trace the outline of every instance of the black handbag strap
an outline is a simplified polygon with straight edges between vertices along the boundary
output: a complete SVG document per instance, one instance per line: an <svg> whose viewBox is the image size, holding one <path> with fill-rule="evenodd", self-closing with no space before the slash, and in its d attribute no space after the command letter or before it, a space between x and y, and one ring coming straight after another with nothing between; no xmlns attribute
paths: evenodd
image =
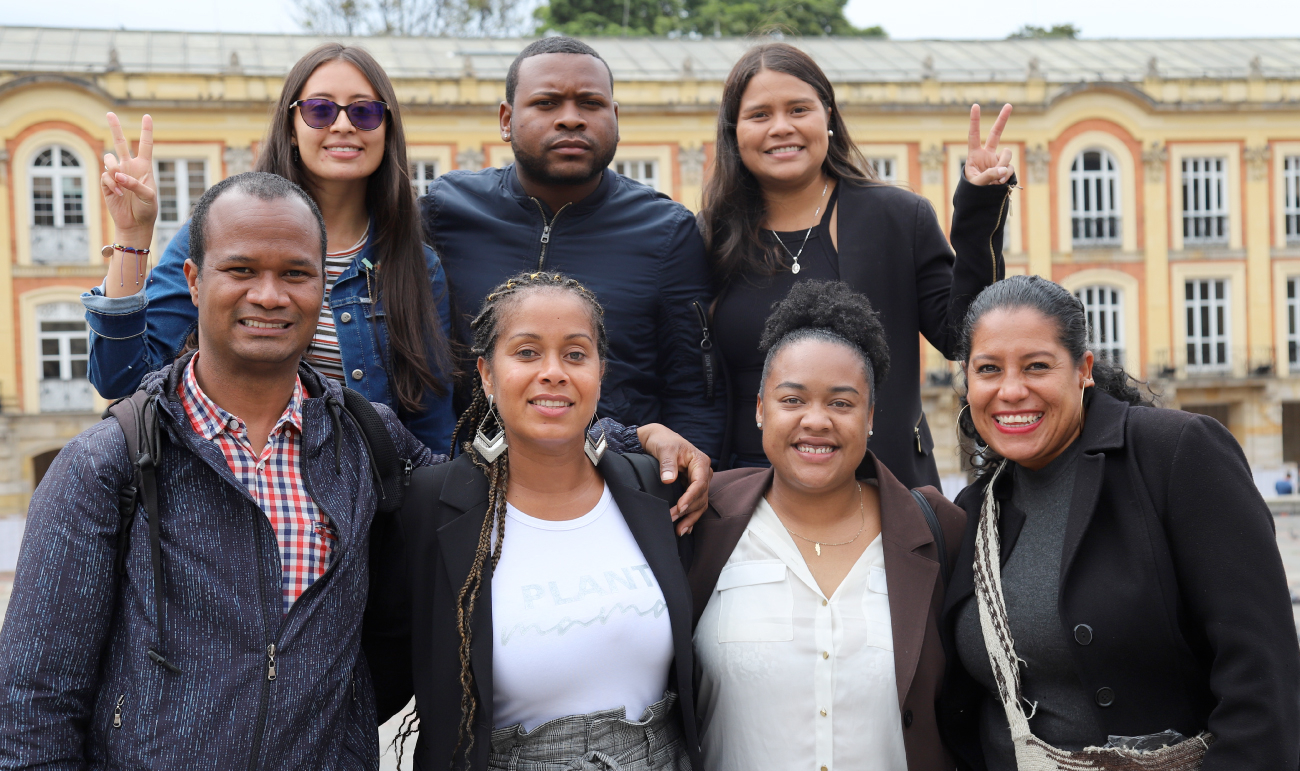
<svg viewBox="0 0 1300 771"><path fill-rule="evenodd" d="M912 489L911 493L921 510L932 533L937 548L942 579L946 592L950 579L950 567L945 535L936 513L926 497L917 489Z"/></svg>

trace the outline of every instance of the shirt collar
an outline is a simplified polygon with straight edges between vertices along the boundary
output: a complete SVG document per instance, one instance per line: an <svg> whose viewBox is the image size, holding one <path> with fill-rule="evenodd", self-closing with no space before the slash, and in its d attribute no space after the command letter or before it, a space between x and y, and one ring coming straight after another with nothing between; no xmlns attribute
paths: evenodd
<svg viewBox="0 0 1300 771"><path fill-rule="evenodd" d="M179 389L179 395L187 416L196 433L210 441L223 432L228 432L237 435L246 430L242 420L223 409L209 398L200 387L194 374L195 366L200 354L196 352L187 365ZM302 408L304 389L300 378L296 377L294 390L285 411L277 421L271 432L273 437L288 423L301 434L302 428Z"/></svg>

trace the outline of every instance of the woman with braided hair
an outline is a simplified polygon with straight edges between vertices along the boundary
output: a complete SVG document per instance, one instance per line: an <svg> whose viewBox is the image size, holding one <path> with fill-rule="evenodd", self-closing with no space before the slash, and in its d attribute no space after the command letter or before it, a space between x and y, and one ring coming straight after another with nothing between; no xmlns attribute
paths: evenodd
<svg viewBox="0 0 1300 771"><path fill-rule="evenodd" d="M382 722L415 697L418 716L408 716L398 746L417 729L416 768L533 771L556 768L699 769L693 702L690 595L669 508L678 494L660 482L652 458L608 452L604 435L591 436L608 348L601 308L592 292L559 273L530 273L514 277L490 292L472 325L474 353L478 356L474 400L454 432L464 452L436 473L414 472L401 513L372 532L375 569L365 643Z"/></svg>
<svg viewBox="0 0 1300 771"><path fill-rule="evenodd" d="M842 282L806 281L795 284L766 321L761 346L765 357L754 418L770 468L731 469L714 476L708 510L694 528L694 559L689 575L693 596L702 752L709 771L785 771L792 769L875 771L952 771L952 761L941 744L934 713L946 661L937 625L944 594L945 565L955 558L965 515L931 486L912 493L866 446L877 414L877 396L890 364L885 329L867 299Z"/></svg>

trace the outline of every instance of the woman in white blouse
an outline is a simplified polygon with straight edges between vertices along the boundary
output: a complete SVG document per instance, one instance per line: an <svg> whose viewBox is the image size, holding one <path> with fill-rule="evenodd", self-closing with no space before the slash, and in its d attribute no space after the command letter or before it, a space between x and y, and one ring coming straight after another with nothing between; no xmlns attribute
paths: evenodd
<svg viewBox="0 0 1300 771"><path fill-rule="evenodd" d="M874 395L887 375L889 357L882 325L866 299L842 283L810 281L796 285L768 319L762 341L766 359L755 415L772 469L737 469L716 474L710 490L710 508L695 527L695 557L689 574L697 622L694 634L703 756L710 771L784 771L797 768L815 771L945 771L954 765L940 741L934 713L946 661L936 623L943 601L945 565L956 555L966 516L930 486L919 491L935 516L932 526L919 500L866 450L875 411ZM860 479L855 472L866 457L875 475Z"/></svg>

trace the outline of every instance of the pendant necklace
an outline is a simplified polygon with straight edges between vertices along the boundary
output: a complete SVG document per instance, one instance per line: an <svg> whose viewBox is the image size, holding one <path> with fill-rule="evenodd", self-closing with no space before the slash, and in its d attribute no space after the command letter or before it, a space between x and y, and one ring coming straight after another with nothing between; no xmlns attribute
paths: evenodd
<svg viewBox="0 0 1300 771"><path fill-rule="evenodd" d="M791 268L791 272L797 275L801 269L799 259L803 252L812 231L819 222L818 217L821 206L824 201L829 184L829 180L827 180L824 186L819 203L814 213L814 225L809 228L806 233L798 253L791 252L779 236L775 230L770 231L785 251L794 259Z"/></svg>
<svg viewBox="0 0 1300 771"><path fill-rule="evenodd" d="M820 542L800 535L789 529L781 519L782 524L790 535L813 544L816 555L820 558L822 546L838 546L850 544L857 540L865 528L865 502L863 497L860 483L856 483L859 496L861 524L859 529L855 535L847 541L838 543Z"/></svg>

